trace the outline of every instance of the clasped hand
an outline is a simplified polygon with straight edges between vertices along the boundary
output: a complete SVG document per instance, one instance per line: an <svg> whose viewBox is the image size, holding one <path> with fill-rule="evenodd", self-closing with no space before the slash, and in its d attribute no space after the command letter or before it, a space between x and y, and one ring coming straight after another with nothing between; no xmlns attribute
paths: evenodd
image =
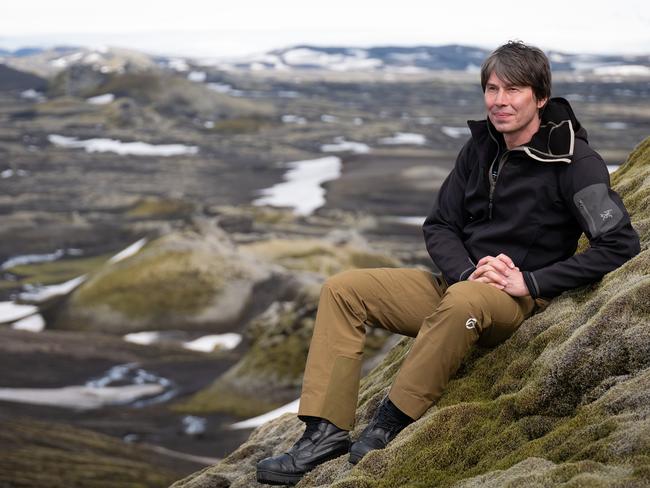
<svg viewBox="0 0 650 488"><path fill-rule="evenodd" d="M478 261L476 268L473 273L469 276L468 280L481 282L489 284L515 297L530 295L521 271L515 265L511 258L504 254L500 254L496 257L490 256L485 256Z"/></svg>

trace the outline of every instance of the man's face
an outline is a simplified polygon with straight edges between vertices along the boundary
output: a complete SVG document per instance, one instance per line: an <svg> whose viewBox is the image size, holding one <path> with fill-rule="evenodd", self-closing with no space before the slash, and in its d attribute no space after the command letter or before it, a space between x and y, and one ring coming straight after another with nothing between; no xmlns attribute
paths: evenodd
<svg viewBox="0 0 650 488"><path fill-rule="evenodd" d="M484 96L485 103L488 113L488 117L497 130L503 134L509 149L510 148L526 143L538 129L540 123L538 113L538 109L544 105L547 99L536 100L531 86L516 86L502 80L493 72L487 81Z"/></svg>

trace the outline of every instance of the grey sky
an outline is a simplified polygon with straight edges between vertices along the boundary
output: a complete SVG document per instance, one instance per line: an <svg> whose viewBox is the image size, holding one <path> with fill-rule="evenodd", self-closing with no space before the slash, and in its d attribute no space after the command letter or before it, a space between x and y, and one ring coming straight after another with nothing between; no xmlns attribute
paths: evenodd
<svg viewBox="0 0 650 488"><path fill-rule="evenodd" d="M161 53L207 56L237 56L300 43L361 46L395 44L403 45L457 43L493 47L515 37L544 48L572 52L650 53L650 11L645 0L589 1L545 0L541 2L493 2L482 0L451 0L444 2L409 0L392 1L380 0L329 0L325 3L300 0L239 0L227 3L216 0L116 0L98 3L87 0L25 0L5 3L0 16L0 46L12 48L38 42L123 46Z"/></svg>

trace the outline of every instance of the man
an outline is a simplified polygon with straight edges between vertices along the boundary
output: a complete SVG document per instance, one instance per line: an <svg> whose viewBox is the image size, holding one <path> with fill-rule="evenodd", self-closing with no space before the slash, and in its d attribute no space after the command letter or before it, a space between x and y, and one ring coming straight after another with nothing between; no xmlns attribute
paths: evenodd
<svg viewBox="0 0 650 488"><path fill-rule="evenodd" d="M292 484L317 465L350 451L349 462L356 463L370 450L383 448L407 425L420 417L440 396L472 344L497 345L509 337L527 317L544 309L550 299L566 290L594 282L639 252L639 240L619 196L609 188L609 175L602 158L588 146L587 137L566 99L550 99L551 77L548 59L538 48L511 41L494 51L482 65L481 80L488 120L468 122L472 136L460 152L454 168L445 181L423 226L427 249L442 276L415 269L352 270L329 278L323 286L303 383L299 415L306 424L305 434L287 453L260 461L257 466L258 482ZM352 446L347 432L353 428L366 324L416 338L387 396L364 431ZM584 231L591 244L585 252L575 255L578 239Z"/></svg>

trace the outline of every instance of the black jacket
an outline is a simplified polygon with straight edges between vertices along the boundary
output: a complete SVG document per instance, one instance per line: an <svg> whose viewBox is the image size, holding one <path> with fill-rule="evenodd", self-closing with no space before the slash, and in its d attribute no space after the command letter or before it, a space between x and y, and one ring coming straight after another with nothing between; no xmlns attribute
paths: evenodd
<svg viewBox="0 0 650 488"><path fill-rule="evenodd" d="M428 252L450 285L467 278L475 268L475 263L484 256L506 253L522 271L531 296L550 298L564 291L598 280L639 252L639 240L620 197L610 187L608 170L601 157L588 146L587 136L566 100L556 97L550 100L543 112L540 129L527 144L507 151L503 137L488 120L468 122L472 136L460 151L454 168L441 187L431 212L424 222L423 229ZM579 237L584 231L591 244L585 252L574 255ZM498 171L491 171L498 162Z"/></svg>

